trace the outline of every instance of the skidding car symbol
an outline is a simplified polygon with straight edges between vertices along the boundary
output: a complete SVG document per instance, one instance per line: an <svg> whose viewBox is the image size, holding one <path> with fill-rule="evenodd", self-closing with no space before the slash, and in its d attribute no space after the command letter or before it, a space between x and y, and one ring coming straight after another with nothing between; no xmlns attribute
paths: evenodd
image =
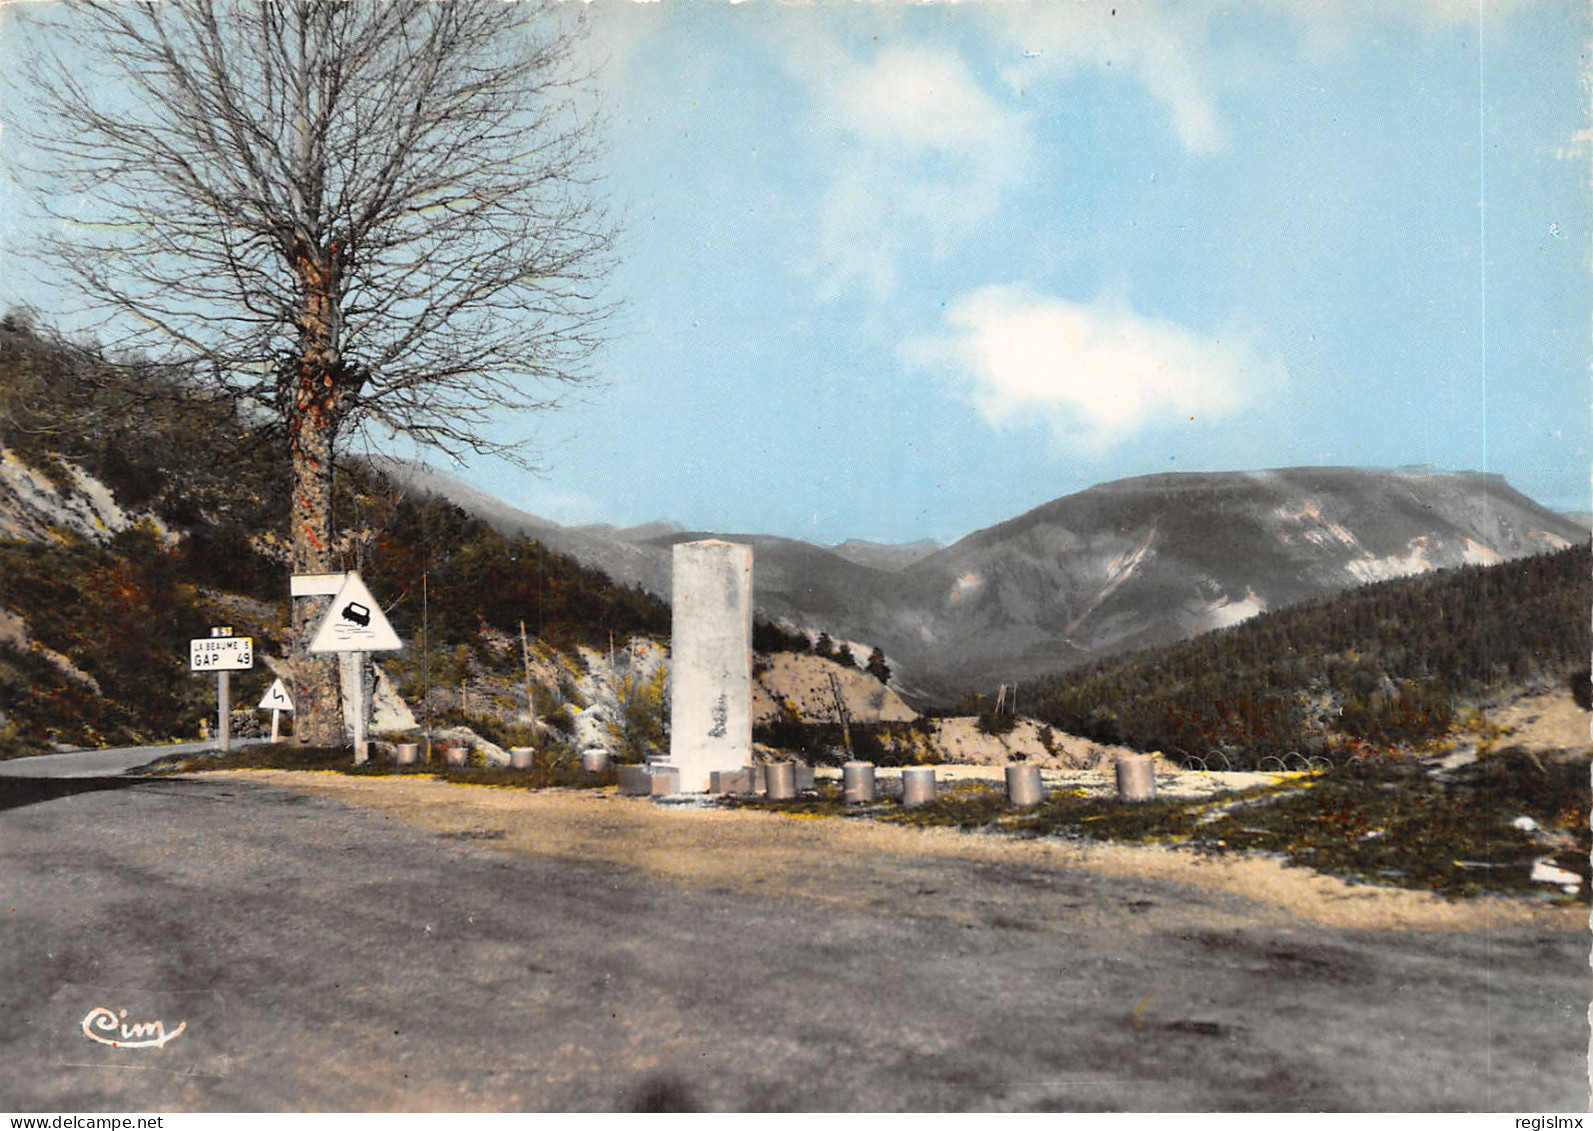
<svg viewBox="0 0 1593 1131"><path fill-rule="evenodd" d="M371 619L371 610L366 606L360 603L351 601L343 609L341 614L344 619L354 622L363 627L368 627Z"/></svg>

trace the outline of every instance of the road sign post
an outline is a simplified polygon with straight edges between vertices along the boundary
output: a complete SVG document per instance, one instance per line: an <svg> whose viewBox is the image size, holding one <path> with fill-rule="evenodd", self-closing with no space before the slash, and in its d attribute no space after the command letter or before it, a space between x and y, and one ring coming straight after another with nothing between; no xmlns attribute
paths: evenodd
<svg viewBox="0 0 1593 1131"><path fill-rule="evenodd" d="M251 637L234 637L230 627L212 628L210 637L190 640L190 669L197 672L215 671L217 678L218 722L218 748L223 755L230 753L231 737L230 712L230 673L234 670L248 670L253 668L253 641Z"/></svg>
<svg viewBox="0 0 1593 1131"><path fill-rule="evenodd" d="M294 711L294 704L282 680L277 678L262 698L257 709L270 710L272 715L271 743L280 742L280 718L283 711Z"/></svg>
<svg viewBox="0 0 1593 1131"><path fill-rule="evenodd" d="M354 686L354 743L356 764L367 762L369 757L366 732L366 668L368 653L356 651L353 655L355 673Z"/></svg>
<svg viewBox="0 0 1593 1131"><path fill-rule="evenodd" d="M218 687L218 748L223 755L229 754L231 742L230 709L230 671L222 670L217 673Z"/></svg>
<svg viewBox="0 0 1593 1131"><path fill-rule="evenodd" d="M367 761L365 672L369 652L402 650L403 645L357 572L351 571L346 575L308 649L310 653L351 652L356 673L354 692L354 740L356 765Z"/></svg>

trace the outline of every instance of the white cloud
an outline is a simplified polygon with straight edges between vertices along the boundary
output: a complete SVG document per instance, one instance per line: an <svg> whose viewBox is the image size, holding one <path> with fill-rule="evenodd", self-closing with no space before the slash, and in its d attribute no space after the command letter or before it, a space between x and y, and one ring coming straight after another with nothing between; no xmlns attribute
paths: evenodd
<svg viewBox="0 0 1593 1131"><path fill-rule="evenodd" d="M1398 21L1431 27L1476 26L1483 21L1495 25L1507 19L1518 9L1528 6L1533 0L1337 0L1329 5L1317 0L1265 0L1272 8L1292 15L1311 30L1331 29L1346 35L1363 33L1370 25Z"/></svg>
<svg viewBox="0 0 1593 1131"><path fill-rule="evenodd" d="M993 136L1009 132L1009 118L977 84L959 55L946 50L892 46L881 50L872 63L847 65L818 93L819 112L845 131L871 144L900 145L913 150L974 151L990 148Z"/></svg>
<svg viewBox="0 0 1593 1131"><path fill-rule="evenodd" d="M860 283L880 299L895 292L905 257L920 254L943 260L964 246L980 226L996 216L1002 196L1021 173L1029 138L1022 118L988 95L956 52L937 48L890 45L866 62L855 59L824 38L803 37L790 45L788 67L813 96L809 133L823 162L823 185L819 194L818 237L810 270L823 278L830 294Z"/></svg>
<svg viewBox="0 0 1593 1131"><path fill-rule="evenodd" d="M1593 129L1581 129L1572 134L1569 145L1556 148L1556 158L1562 160L1585 160L1593 150Z"/></svg>
<svg viewBox="0 0 1593 1131"><path fill-rule="evenodd" d="M1210 153L1226 149L1230 137L1219 107L1222 92L1249 81L1253 70L1269 64L1235 49L1227 32L1259 17L1284 16L1295 24L1307 48L1322 55L1342 51L1378 34L1408 35L1438 28L1483 24L1483 31L1501 24L1530 0L1200 0L1124 0L1118 3L1062 2L1024 5L1021 18L1013 18L1013 6L996 4L987 7L990 32L1013 51L1014 63L1004 70L1004 79L1015 88L1065 80L1084 67L1133 79L1167 110L1170 126L1187 152Z"/></svg>
<svg viewBox="0 0 1593 1131"><path fill-rule="evenodd" d="M1243 340L1202 334L1170 321L1145 317L1118 303L1075 303L1017 286L987 286L960 297L946 310L947 333L910 342L905 351L910 363L949 369L957 375L978 413L994 427L1045 424L1059 440L1102 453L1147 429L1174 423L1232 417L1255 404L1282 379L1279 367L1256 356Z"/></svg>
<svg viewBox="0 0 1593 1131"><path fill-rule="evenodd" d="M1215 8L1209 4L1147 2L1108 4L1061 3L1029 5L1022 20L1005 19L1003 5L989 9L991 31L1021 58L1003 76L1015 88L1051 81L1066 81L1077 69L1089 67L1135 80L1168 109L1173 129L1183 146L1191 152L1215 152L1227 147L1228 135L1217 108L1217 95L1226 68L1210 59L1209 26Z"/></svg>

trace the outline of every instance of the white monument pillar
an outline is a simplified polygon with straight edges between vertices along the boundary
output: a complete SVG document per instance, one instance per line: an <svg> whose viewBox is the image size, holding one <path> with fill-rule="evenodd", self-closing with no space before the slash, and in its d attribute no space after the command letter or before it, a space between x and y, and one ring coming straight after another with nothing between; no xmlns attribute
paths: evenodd
<svg viewBox="0 0 1593 1131"><path fill-rule="evenodd" d="M681 792L707 792L712 771L734 771L751 764L752 548L713 539L674 545L672 567L671 720L670 762L679 769Z"/></svg>

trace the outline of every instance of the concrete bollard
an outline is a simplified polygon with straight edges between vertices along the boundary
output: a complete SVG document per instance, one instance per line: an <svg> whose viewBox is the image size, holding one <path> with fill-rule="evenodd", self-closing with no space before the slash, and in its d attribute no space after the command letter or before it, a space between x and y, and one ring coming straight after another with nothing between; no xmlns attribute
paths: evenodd
<svg viewBox="0 0 1593 1131"><path fill-rule="evenodd" d="M843 764L843 803L848 805L869 804L875 800L875 777L874 766L869 762L853 761Z"/></svg>
<svg viewBox="0 0 1593 1131"><path fill-rule="evenodd" d="M622 795L648 797L672 796L680 793L680 777L678 768L662 760L642 765L617 765L618 789Z"/></svg>
<svg viewBox="0 0 1593 1131"><path fill-rule="evenodd" d="M816 788L816 774L813 768L807 765L793 764L794 780L794 787L797 792L811 791Z"/></svg>
<svg viewBox="0 0 1593 1131"><path fill-rule="evenodd" d="M680 786L681 778L679 768L666 762L654 762L648 766L651 782L651 796L674 796L681 792Z"/></svg>
<svg viewBox="0 0 1593 1131"><path fill-rule="evenodd" d="M766 788L766 796L768 800L788 800L795 797L795 766L791 762L767 764L764 768Z"/></svg>
<svg viewBox="0 0 1593 1131"><path fill-rule="evenodd" d="M527 770L533 767L535 749L530 747L512 747L509 752L510 758L509 764L512 769L521 770Z"/></svg>
<svg viewBox="0 0 1593 1131"><path fill-rule="evenodd" d="M582 768L585 773L600 773L608 768L609 760L608 752L600 748L592 748L582 752L581 757Z"/></svg>
<svg viewBox="0 0 1593 1131"><path fill-rule="evenodd" d="M1044 799L1044 792L1039 767L1024 765L1010 765L1005 768L1006 793L1009 805L1016 807L1032 807L1041 804Z"/></svg>
<svg viewBox="0 0 1593 1131"><path fill-rule="evenodd" d="M1153 763L1149 757L1142 755L1131 755L1118 758L1116 765L1116 775L1119 799L1123 801L1138 802L1149 801L1155 799L1156 789Z"/></svg>
<svg viewBox="0 0 1593 1131"><path fill-rule="evenodd" d="M747 794L753 792L753 774L750 766L733 771L710 771L710 794Z"/></svg>
<svg viewBox="0 0 1593 1131"><path fill-rule="evenodd" d="M398 766L409 766L416 765L419 760L419 743L399 743L394 746L393 763Z"/></svg>
<svg viewBox="0 0 1593 1131"><path fill-rule="evenodd" d="M932 804L936 798L935 769L931 766L905 767L902 772L902 805L908 808Z"/></svg>
<svg viewBox="0 0 1593 1131"><path fill-rule="evenodd" d="M445 763L448 767L457 768L467 767L469 763L470 747L462 743L450 743L444 746Z"/></svg>
<svg viewBox="0 0 1593 1131"><path fill-rule="evenodd" d="M646 766L634 765L620 765L618 769L618 790L621 794L631 796L650 796L653 788L651 774Z"/></svg>

